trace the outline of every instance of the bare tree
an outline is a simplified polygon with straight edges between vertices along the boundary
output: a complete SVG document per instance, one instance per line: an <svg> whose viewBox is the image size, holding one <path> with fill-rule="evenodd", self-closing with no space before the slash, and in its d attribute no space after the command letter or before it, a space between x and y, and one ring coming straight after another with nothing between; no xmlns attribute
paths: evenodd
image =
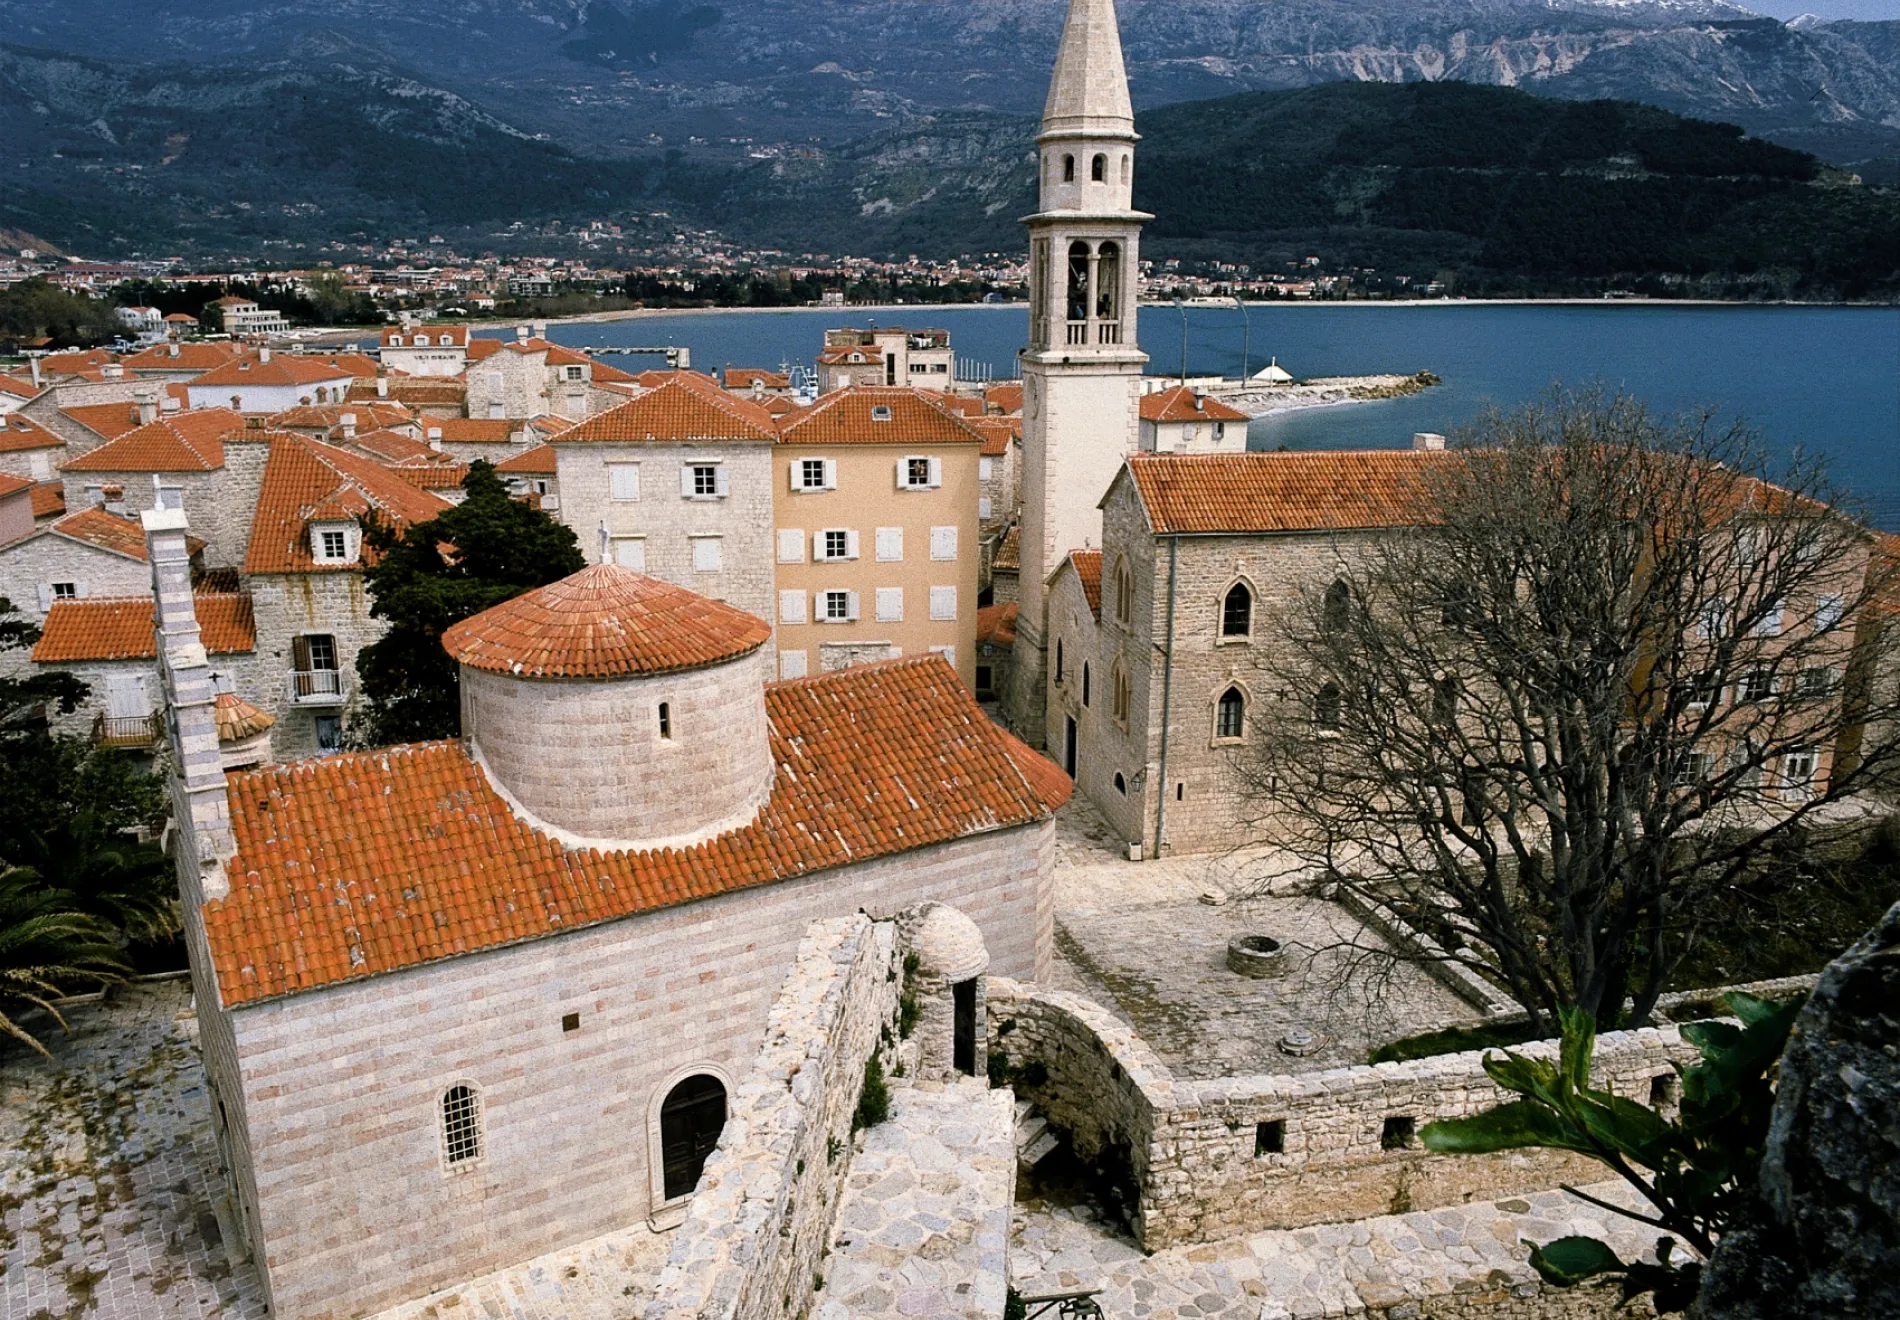
<svg viewBox="0 0 1900 1320"><path fill-rule="evenodd" d="M1895 702L1891 658L1866 654L1880 632L1864 626L1892 584L1870 534L1834 508L1818 465L1797 461L1773 480L1745 432L1700 418L1663 424L1628 399L1561 396L1511 415L1490 415L1452 451L1420 455L1413 528L1341 545L1338 579L1308 589L1290 619L1277 676L1281 707L1261 719L1242 774L1261 824L1370 900L1396 906L1457 961L1508 989L1542 1027L1564 1005L1582 1007L1606 1029L1648 1015L1722 890L1893 773Z"/></svg>

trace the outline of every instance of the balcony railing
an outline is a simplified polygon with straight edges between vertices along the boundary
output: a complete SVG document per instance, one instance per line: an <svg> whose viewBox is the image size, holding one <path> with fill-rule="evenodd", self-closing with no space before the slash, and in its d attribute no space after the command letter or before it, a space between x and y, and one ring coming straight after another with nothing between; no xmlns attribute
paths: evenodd
<svg viewBox="0 0 1900 1320"><path fill-rule="evenodd" d="M1067 344L1072 345L1087 345L1087 322L1072 322L1067 323Z"/></svg>
<svg viewBox="0 0 1900 1320"><path fill-rule="evenodd" d="M289 673L288 694L293 704L300 706L336 706L344 704L346 697L344 675L341 670L327 669L294 670Z"/></svg>
<svg viewBox="0 0 1900 1320"><path fill-rule="evenodd" d="M96 717L92 732L92 740L97 746L131 749L147 748L155 744L160 736L159 720L156 715L121 717L111 716L101 713Z"/></svg>

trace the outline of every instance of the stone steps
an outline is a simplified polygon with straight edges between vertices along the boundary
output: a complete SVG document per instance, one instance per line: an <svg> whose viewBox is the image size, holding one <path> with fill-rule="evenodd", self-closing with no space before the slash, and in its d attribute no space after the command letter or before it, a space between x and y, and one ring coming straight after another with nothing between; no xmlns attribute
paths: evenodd
<svg viewBox="0 0 1900 1320"><path fill-rule="evenodd" d="M1034 1168L1061 1144L1061 1137L1050 1128L1046 1118L1035 1113L1030 1102L1018 1099L1016 1107L1015 1146L1019 1167L1026 1169Z"/></svg>

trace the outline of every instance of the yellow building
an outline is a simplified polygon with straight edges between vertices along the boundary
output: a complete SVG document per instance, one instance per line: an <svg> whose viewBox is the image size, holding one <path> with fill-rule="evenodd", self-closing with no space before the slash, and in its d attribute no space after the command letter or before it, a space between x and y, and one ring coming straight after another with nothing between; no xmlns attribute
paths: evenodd
<svg viewBox="0 0 1900 1320"><path fill-rule="evenodd" d="M856 387L822 395L814 406L783 420L776 452L774 511L780 677L797 677L898 656L941 652L969 686L974 684L979 553L978 528L980 434L928 396L909 389Z"/></svg>

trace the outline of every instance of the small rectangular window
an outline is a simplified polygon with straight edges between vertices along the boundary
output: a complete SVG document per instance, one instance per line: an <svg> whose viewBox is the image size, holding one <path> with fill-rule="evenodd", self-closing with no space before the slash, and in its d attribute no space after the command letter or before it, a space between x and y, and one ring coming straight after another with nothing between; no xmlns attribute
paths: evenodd
<svg viewBox="0 0 1900 1320"><path fill-rule="evenodd" d="M891 421L893 416L892 409L887 405L873 405L870 411L870 417L873 422L886 423Z"/></svg>
<svg viewBox="0 0 1900 1320"><path fill-rule="evenodd" d="M681 472L681 493L684 497L696 499L710 499L722 497L728 493L725 473L722 465L714 463L683 464Z"/></svg>
<svg viewBox="0 0 1900 1320"><path fill-rule="evenodd" d="M1746 673L1738 685L1738 699L1748 702L1760 702L1769 700L1774 694L1776 685L1775 676L1772 670L1765 668L1757 668Z"/></svg>
<svg viewBox="0 0 1900 1320"><path fill-rule="evenodd" d="M953 586L932 586L930 590L929 598L930 618L934 621L949 621L957 619L957 588Z"/></svg>
<svg viewBox="0 0 1900 1320"><path fill-rule="evenodd" d="M308 668L312 670L333 671L338 670L338 661L335 640L332 635L312 634L299 638L308 658Z"/></svg>
<svg viewBox="0 0 1900 1320"><path fill-rule="evenodd" d="M1797 691L1800 696L1811 699L1828 696L1835 688L1835 673L1832 668L1823 666L1803 668L1797 678Z"/></svg>
<svg viewBox="0 0 1900 1320"><path fill-rule="evenodd" d="M831 484L827 480L827 461L822 459L802 459L797 464L795 488L805 490L824 490Z"/></svg>
<svg viewBox="0 0 1900 1320"><path fill-rule="evenodd" d="M342 722L340 717L332 715L322 715L315 718L315 732L318 749L321 754L333 754L343 750Z"/></svg>
<svg viewBox="0 0 1900 1320"><path fill-rule="evenodd" d="M574 1012L563 1015L561 1021L562 1032L567 1033L578 1031L580 1026L580 1013Z"/></svg>
<svg viewBox="0 0 1900 1320"><path fill-rule="evenodd" d="M903 589L899 587L877 588L875 598L875 617L878 622L901 622L903 618Z"/></svg>
<svg viewBox="0 0 1900 1320"><path fill-rule="evenodd" d="M841 590L831 590L821 593L822 617L829 622L846 622L851 620L853 616L850 606L850 592Z"/></svg>
<svg viewBox="0 0 1900 1320"><path fill-rule="evenodd" d="M450 1166L469 1163L479 1158L481 1150L480 1115L479 1099L471 1086L459 1084L449 1088L443 1095L442 1103L445 1161Z"/></svg>
<svg viewBox="0 0 1900 1320"><path fill-rule="evenodd" d="M903 527L881 527L876 530L876 557L879 562L901 562L903 558Z"/></svg>
<svg viewBox="0 0 1900 1320"><path fill-rule="evenodd" d="M347 537L342 530L325 530L320 532L320 558L332 561L339 561L347 558Z"/></svg>
<svg viewBox="0 0 1900 1320"><path fill-rule="evenodd" d="M954 526L933 526L930 535L931 557L933 561L954 561L958 554L958 528Z"/></svg>
<svg viewBox="0 0 1900 1320"><path fill-rule="evenodd" d="M660 702L657 709L657 721L659 737L663 740L671 740L673 735L672 715L669 702Z"/></svg>
<svg viewBox="0 0 1900 1320"><path fill-rule="evenodd" d="M638 464L610 464L608 468L610 479L610 498L615 501L637 501L640 497L640 468Z"/></svg>
<svg viewBox="0 0 1900 1320"><path fill-rule="evenodd" d="M848 534L845 530L827 530L820 533L817 547L818 553L816 557L825 561L844 560L847 556Z"/></svg>
<svg viewBox="0 0 1900 1320"><path fill-rule="evenodd" d="M583 367L576 365L572 365L565 368L565 378L569 381L580 381L583 377Z"/></svg>
<svg viewBox="0 0 1900 1320"><path fill-rule="evenodd" d="M1813 627L1815 632L1820 633L1828 632L1840 624L1844 616L1844 598L1838 595L1826 595L1818 598L1815 609Z"/></svg>
<svg viewBox="0 0 1900 1320"><path fill-rule="evenodd" d="M1780 601L1776 601L1764 610L1754 629L1756 635L1766 637L1778 636L1782 630L1783 606Z"/></svg>
<svg viewBox="0 0 1900 1320"><path fill-rule="evenodd" d="M52 584L52 596L55 601L77 599L77 583L70 582L56 582Z"/></svg>
<svg viewBox="0 0 1900 1320"><path fill-rule="evenodd" d="M1285 1120L1274 1120L1256 1124L1254 1153L1256 1157L1283 1154L1285 1150Z"/></svg>
<svg viewBox="0 0 1900 1320"><path fill-rule="evenodd" d="M693 554L693 567L695 572L719 572L722 568L721 538L714 536L691 537Z"/></svg>

